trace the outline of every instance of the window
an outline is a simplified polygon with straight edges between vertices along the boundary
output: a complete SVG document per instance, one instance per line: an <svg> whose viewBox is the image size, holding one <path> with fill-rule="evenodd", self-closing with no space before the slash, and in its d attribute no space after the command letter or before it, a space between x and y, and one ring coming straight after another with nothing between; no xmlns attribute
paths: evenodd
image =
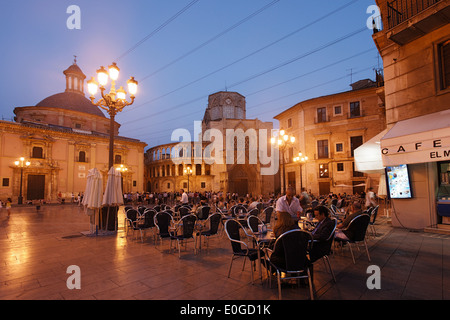
<svg viewBox="0 0 450 320"><path fill-rule="evenodd" d="M350 102L350 112L349 116L350 118L359 117L361 116L360 103L361 102L357 101L355 102Z"/></svg>
<svg viewBox="0 0 450 320"><path fill-rule="evenodd" d="M122 164L122 162L121 155L117 155L119 154L115 155L114 160L114 164Z"/></svg>
<svg viewBox="0 0 450 320"><path fill-rule="evenodd" d="M342 113L342 106L334 106L334 115L341 115Z"/></svg>
<svg viewBox="0 0 450 320"><path fill-rule="evenodd" d="M340 162L342 163L337 163L337 172L343 172L344 170L344 163Z"/></svg>
<svg viewBox="0 0 450 320"><path fill-rule="evenodd" d="M81 124L80 123L76 123L75 126L76 129L81 129Z"/></svg>
<svg viewBox="0 0 450 320"><path fill-rule="evenodd" d="M328 140L319 140L317 141L318 153L318 157L319 159L328 158Z"/></svg>
<svg viewBox="0 0 450 320"><path fill-rule="evenodd" d="M133 187L136 187L137 185L137 181L135 180L133 180Z"/></svg>
<svg viewBox="0 0 450 320"><path fill-rule="evenodd" d="M183 182L183 189L186 189L188 185L187 182Z"/></svg>
<svg viewBox="0 0 450 320"><path fill-rule="evenodd" d="M327 122L326 111L326 107L322 107L317 109L317 123Z"/></svg>
<svg viewBox="0 0 450 320"><path fill-rule="evenodd" d="M43 159L43 148L41 147L35 147L37 146L33 147L32 152L32 158L36 158Z"/></svg>
<svg viewBox="0 0 450 320"><path fill-rule="evenodd" d="M343 143L336 143L335 148L336 152L343 152Z"/></svg>
<svg viewBox="0 0 450 320"><path fill-rule="evenodd" d="M320 164L319 167L319 178L329 178L328 164Z"/></svg>
<svg viewBox="0 0 450 320"><path fill-rule="evenodd" d="M9 187L9 178L3 178L2 181L2 187Z"/></svg>
<svg viewBox="0 0 450 320"><path fill-rule="evenodd" d="M167 183L167 189L170 189L170 183Z"/></svg>
<svg viewBox="0 0 450 320"><path fill-rule="evenodd" d="M201 175L202 173L202 168L201 164L196 164L195 175Z"/></svg>
<svg viewBox="0 0 450 320"><path fill-rule="evenodd" d="M80 151L79 154L78 161L81 162L86 162L86 155L85 151Z"/></svg>
<svg viewBox="0 0 450 320"><path fill-rule="evenodd" d="M438 57L439 65L440 89L443 90L450 88L450 40L447 40L447 41L438 45Z"/></svg>
<svg viewBox="0 0 450 320"><path fill-rule="evenodd" d="M355 136L350 138L351 150L351 157L354 157L354 150L363 144L363 137L361 136Z"/></svg>
<svg viewBox="0 0 450 320"><path fill-rule="evenodd" d="M292 119L290 118L289 117L287 127L290 128L292 127Z"/></svg>
<svg viewBox="0 0 450 320"><path fill-rule="evenodd" d="M206 183L205 182L201 182L201 187L202 189L206 188Z"/></svg>

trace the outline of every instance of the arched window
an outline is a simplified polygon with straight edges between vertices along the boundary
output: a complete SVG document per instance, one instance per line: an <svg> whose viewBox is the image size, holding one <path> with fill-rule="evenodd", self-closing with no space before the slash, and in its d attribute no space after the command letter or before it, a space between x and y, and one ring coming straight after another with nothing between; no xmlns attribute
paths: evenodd
<svg viewBox="0 0 450 320"><path fill-rule="evenodd" d="M35 147L37 146L33 147L32 152L32 158L36 158L43 159L43 148L41 147Z"/></svg>

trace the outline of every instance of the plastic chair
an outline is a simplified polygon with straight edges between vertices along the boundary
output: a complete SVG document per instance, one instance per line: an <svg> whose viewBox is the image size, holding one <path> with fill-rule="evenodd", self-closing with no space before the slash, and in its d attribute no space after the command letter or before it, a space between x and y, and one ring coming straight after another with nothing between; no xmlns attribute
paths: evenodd
<svg viewBox="0 0 450 320"><path fill-rule="evenodd" d="M231 219L225 222L225 231L231 243L232 249L232 255L229 268L228 277L229 278L231 273L232 265L234 260L240 257L244 258L243 264L242 271L244 270L246 258L251 262L255 262L258 258L258 249L249 248L245 242L241 240L240 235L240 229L245 231L243 227L237 220ZM250 266L251 272L251 278L252 284L254 283L253 278L253 265Z"/></svg>
<svg viewBox="0 0 450 320"><path fill-rule="evenodd" d="M206 237L207 250L209 250L209 239L210 237L218 234L218 232L219 226L222 220L222 214L221 214L217 212L212 214L211 214L205 222L205 226L209 224L209 229L204 231L199 232L200 238L200 248L201 246L201 238L202 236Z"/></svg>
<svg viewBox="0 0 450 320"><path fill-rule="evenodd" d="M208 217L211 210L211 207L207 206L202 206L198 208L196 213L199 220L206 220Z"/></svg>
<svg viewBox="0 0 450 320"><path fill-rule="evenodd" d="M173 223L173 219L171 215L168 213L164 211L160 212L157 212L155 216L154 217L154 223L157 228L157 236L158 236L160 240L160 244L162 245L163 238L164 239L169 239L171 235L169 228Z"/></svg>
<svg viewBox="0 0 450 320"><path fill-rule="evenodd" d="M155 214L156 216L156 211L152 209L146 209L142 215L138 218L136 222L135 229L140 231L141 238L141 242L143 242L143 234L147 229L151 229L154 231L155 226L154 219Z"/></svg>
<svg viewBox="0 0 450 320"><path fill-rule="evenodd" d="M187 240L192 238L195 242L194 235L195 224L197 220L196 216L192 214L189 214L180 219L181 220L177 223L175 231L170 235L170 250L172 247L172 240L177 240L178 253L180 259L181 256L181 242L184 242L187 247ZM196 253L196 242L194 248L194 253ZM180 234L180 229L182 231Z"/></svg>
<svg viewBox="0 0 450 320"><path fill-rule="evenodd" d="M366 214L362 214L352 219L347 228L342 231L347 236L348 240L340 238L335 236L335 241L343 243L348 243L352 258L354 264L356 264L352 248L352 244L359 245L357 244L363 243L365 247L366 254L369 262L371 261L370 256L367 245L366 238L366 234L367 230L370 220L370 216Z"/></svg>
<svg viewBox="0 0 450 320"><path fill-rule="evenodd" d="M312 236L309 232L299 229L295 229L286 232L279 236L275 242L273 250L266 249L267 255L266 261L267 263L267 267L271 274L275 271L277 275L278 291L279 299L282 300L281 287L281 280L297 279L307 278L309 283L310 295L311 300L314 300L314 292L310 268L311 263L307 255L312 243ZM282 272L287 275L282 279L281 276ZM271 284L271 276L268 277ZM279 257L284 257L284 261ZM278 259L273 258L278 256Z"/></svg>
<svg viewBox="0 0 450 320"><path fill-rule="evenodd" d="M258 226L265 223L260 219L260 218L254 215L249 215L247 218L247 224L249 228L253 233L257 233L258 231Z"/></svg>
<svg viewBox="0 0 450 320"><path fill-rule="evenodd" d="M264 209L262 214L264 218L264 223L266 224L270 224L271 222L271 218L274 211L274 207L270 206Z"/></svg>

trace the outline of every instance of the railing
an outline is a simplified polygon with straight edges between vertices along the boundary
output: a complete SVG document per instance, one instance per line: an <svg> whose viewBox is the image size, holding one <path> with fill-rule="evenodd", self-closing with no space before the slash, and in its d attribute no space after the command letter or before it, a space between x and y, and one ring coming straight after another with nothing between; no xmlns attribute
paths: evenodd
<svg viewBox="0 0 450 320"><path fill-rule="evenodd" d="M431 6L441 1L442 0L395 0L387 3L388 11L388 25L389 29L394 27L416 15Z"/></svg>

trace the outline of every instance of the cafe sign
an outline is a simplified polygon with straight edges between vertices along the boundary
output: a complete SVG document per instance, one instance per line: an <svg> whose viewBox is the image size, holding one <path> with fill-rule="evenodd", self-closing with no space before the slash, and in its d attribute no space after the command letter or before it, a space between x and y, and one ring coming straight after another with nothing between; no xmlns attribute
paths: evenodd
<svg viewBox="0 0 450 320"><path fill-rule="evenodd" d="M381 139L381 145L382 161L384 166L390 166L402 164L407 164L433 162L450 160L450 135L440 136L434 132L426 132L428 133L402 136L393 138ZM444 133L448 134L448 130Z"/></svg>

